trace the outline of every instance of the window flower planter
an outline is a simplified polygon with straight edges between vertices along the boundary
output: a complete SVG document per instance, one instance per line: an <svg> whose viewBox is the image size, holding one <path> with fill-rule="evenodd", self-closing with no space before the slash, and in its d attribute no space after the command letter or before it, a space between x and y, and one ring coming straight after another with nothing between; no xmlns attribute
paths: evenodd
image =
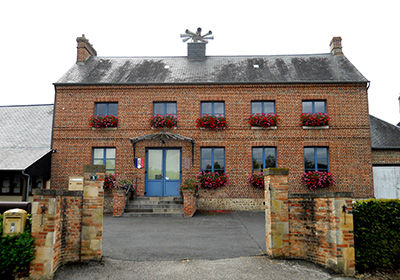
<svg viewBox="0 0 400 280"><path fill-rule="evenodd" d="M330 118L327 113L302 113L301 116L301 126L316 127L324 127L328 126L328 125Z"/></svg>
<svg viewBox="0 0 400 280"><path fill-rule="evenodd" d="M118 118L112 115L107 115L103 116L95 115L97 116L92 116L89 120L89 125L94 128L98 129L98 128L102 129L107 128L116 128L118 125Z"/></svg>
<svg viewBox="0 0 400 280"><path fill-rule="evenodd" d="M260 172L256 174L252 174L248 177L248 181L249 185L257 189L265 189L264 176L262 172Z"/></svg>
<svg viewBox="0 0 400 280"><path fill-rule="evenodd" d="M207 114L197 119L196 122L196 127L201 128L199 129L206 128L212 130L219 130L227 128L226 118L220 115L219 116L209 115Z"/></svg>
<svg viewBox="0 0 400 280"><path fill-rule="evenodd" d="M279 119L278 115L271 113L265 114L267 113L255 113L250 116L248 120L249 124L251 125L252 129L258 129L267 128L276 129L277 123Z"/></svg>
<svg viewBox="0 0 400 280"><path fill-rule="evenodd" d="M157 129L158 128L176 128L177 126L178 119L177 116L171 114L161 115L157 114L150 119L150 124L151 128Z"/></svg>
<svg viewBox="0 0 400 280"><path fill-rule="evenodd" d="M308 189L313 190L320 188L328 188L334 185L336 181L336 178L329 172L309 171L310 172L305 172L301 175L300 180L302 184L308 188Z"/></svg>
<svg viewBox="0 0 400 280"><path fill-rule="evenodd" d="M202 171L197 175L197 179L200 183L202 188L211 189L216 189L224 186L228 184L229 180L225 173L226 172L208 172Z"/></svg>

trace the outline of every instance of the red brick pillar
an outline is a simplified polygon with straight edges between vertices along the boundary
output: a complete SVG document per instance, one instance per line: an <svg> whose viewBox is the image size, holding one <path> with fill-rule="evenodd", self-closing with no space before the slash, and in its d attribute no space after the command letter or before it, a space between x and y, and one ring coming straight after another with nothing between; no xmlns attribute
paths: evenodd
<svg viewBox="0 0 400 280"><path fill-rule="evenodd" d="M82 227L81 248L81 261L87 261L92 260L99 261L101 260L102 252L102 242L103 220L103 206L104 194L103 187L105 175L105 165L84 165L84 187Z"/></svg>
<svg viewBox="0 0 400 280"><path fill-rule="evenodd" d="M286 168L268 168L263 171L265 183L265 197L266 219L266 247L268 255L272 257L290 257L289 234L289 224L288 201L288 178L289 170Z"/></svg>
<svg viewBox="0 0 400 280"><path fill-rule="evenodd" d="M187 189L183 189L185 190L182 190L184 206L184 217L192 217L195 213L197 210L197 200L195 192L195 190Z"/></svg>
<svg viewBox="0 0 400 280"><path fill-rule="evenodd" d="M117 189L113 190L113 216L116 217L121 217L124 212L125 208L126 200L126 192L123 190L122 190Z"/></svg>

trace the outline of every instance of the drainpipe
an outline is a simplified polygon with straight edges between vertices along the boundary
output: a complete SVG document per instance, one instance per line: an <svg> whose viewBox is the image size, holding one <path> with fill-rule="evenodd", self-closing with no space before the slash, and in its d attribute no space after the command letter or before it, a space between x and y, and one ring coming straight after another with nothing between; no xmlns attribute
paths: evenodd
<svg viewBox="0 0 400 280"><path fill-rule="evenodd" d="M28 177L27 181L26 196L25 201L28 202L29 200L29 196L30 180L30 175L25 173L23 169L22 172L23 175Z"/></svg>

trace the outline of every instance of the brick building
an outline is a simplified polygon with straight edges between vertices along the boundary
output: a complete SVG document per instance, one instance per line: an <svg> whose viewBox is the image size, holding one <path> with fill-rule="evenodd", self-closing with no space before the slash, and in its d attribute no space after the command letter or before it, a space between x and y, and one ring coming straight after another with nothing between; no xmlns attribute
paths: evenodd
<svg viewBox="0 0 400 280"><path fill-rule="evenodd" d="M82 165L105 163L107 171L121 175L126 174L137 182L139 196L177 196L179 183L189 178L195 178L200 171L225 171L229 179L229 185L216 189L202 189L199 194L198 207L205 209L263 209L263 191L248 185L248 176L266 167L289 168L289 191L301 193L307 191L298 179L305 170L331 171L336 178L336 184L331 191L352 191L357 198L373 197L372 162L367 90L369 82L342 53L341 38L336 37L331 40L331 52L322 54L263 56L205 56L205 42L192 42L188 44L188 55L179 57L99 57L93 47L83 35L77 39L77 62L55 84L56 97L52 148L57 150L52 159L52 188L68 189L68 177L82 174ZM247 120L253 113L276 113L279 117L277 125L268 129L253 129ZM205 114L218 115L226 118L227 127L223 129L201 129L196 126L196 120ZM88 123L91 115L118 115L118 127L101 129L92 128ZM302 126L301 113L328 113L330 118L329 125L316 127ZM176 115L178 119L176 128L151 128L150 119L157 114L164 115L169 114ZM135 158L144 159L144 168L135 168Z"/></svg>

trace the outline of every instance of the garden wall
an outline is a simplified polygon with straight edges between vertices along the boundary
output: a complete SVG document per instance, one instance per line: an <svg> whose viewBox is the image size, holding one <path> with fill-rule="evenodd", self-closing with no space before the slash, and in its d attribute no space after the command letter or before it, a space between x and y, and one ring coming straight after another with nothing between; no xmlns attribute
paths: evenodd
<svg viewBox="0 0 400 280"><path fill-rule="evenodd" d="M352 204L352 193L317 192L296 194L288 192L288 178L289 170L284 168L270 168L264 170L265 182L266 236L267 252L271 257L280 258L294 258L307 260L320 264L337 272L349 275L355 275L355 263Z"/></svg>
<svg viewBox="0 0 400 280"><path fill-rule="evenodd" d="M36 246L35 251L35 259L31 262L30 271L30 275L31 279L42 279L51 278L60 265L69 262L94 260L100 261L102 253L103 199L104 166L84 166L84 184L83 191L73 191L50 189L51 190L38 189L34 190L34 199L32 213L33 220L32 227L32 235L35 239Z"/></svg>

